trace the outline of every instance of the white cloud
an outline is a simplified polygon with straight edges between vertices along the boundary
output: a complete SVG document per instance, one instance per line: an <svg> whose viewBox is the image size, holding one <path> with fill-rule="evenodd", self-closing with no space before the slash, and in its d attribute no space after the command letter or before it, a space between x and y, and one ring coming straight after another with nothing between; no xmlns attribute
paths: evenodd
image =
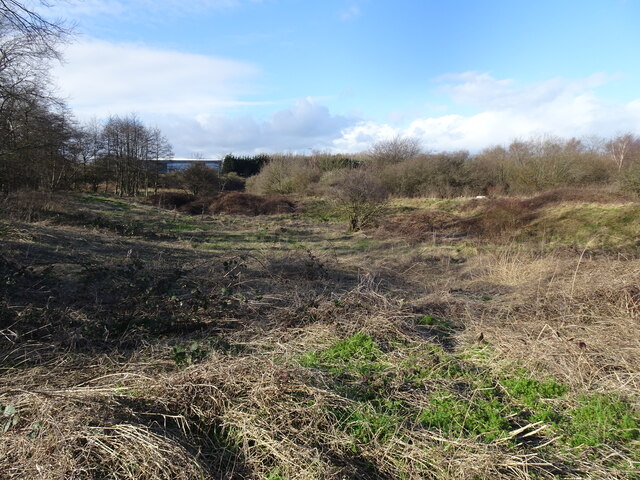
<svg viewBox="0 0 640 480"><path fill-rule="evenodd" d="M469 72L461 74L440 77L441 87L456 103L479 108L479 113L468 115L447 115L415 118L402 128L372 122L362 123L345 129L340 137L333 142L335 150L360 151L367 143L387 138L391 135L413 136L421 140L426 150L444 150L467 149L475 151L494 144L504 144L516 138L523 138L548 133L563 137L596 135L609 136L621 131L640 132L640 98L626 104L608 102L596 95L595 89L617 77L597 74L578 80L554 79L527 86L519 86L511 79L499 80L485 73Z"/></svg>
<svg viewBox="0 0 640 480"><path fill-rule="evenodd" d="M53 73L62 95L68 98L75 111L81 117L90 115L105 116L110 114L137 113L151 113L196 114L209 111L213 109L248 104L239 100L239 96L251 93L250 81L260 72L256 66L232 60L168 50L161 50L135 44L117 44L94 40L89 40L69 45L64 53L66 63L56 67Z"/></svg>
<svg viewBox="0 0 640 480"><path fill-rule="evenodd" d="M401 135L418 137L426 150L481 149L490 145L507 143L513 139L548 133L563 137L594 135L609 136L621 131L640 132L640 98L625 104L606 101L597 94L598 87L612 81L614 77L598 74L581 79L570 80L557 78L529 85L521 85L511 79L497 79L486 73L470 72L439 77L437 87L454 101L447 110L430 108L434 115L422 115L414 109L409 116L393 115L388 123L332 113L322 99L302 98L264 118L256 114L283 102L248 101L256 92L254 85L261 74L257 66L234 60L153 48L137 44L116 44L94 40L87 40L67 46L65 65L56 67L54 74L63 96L67 96L71 107L81 119L119 114L137 113L146 123L159 126L173 144L177 155L187 155L197 150L208 156L231 152L240 153L328 149L344 152L366 151L375 141ZM477 113L456 115L456 104L474 107Z"/></svg>
<svg viewBox="0 0 640 480"><path fill-rule="evenodd" d="M332 147L334 139L338 138L343 130L349 126L355 124L355 120L330 113L327 107L321 105L309 98L297 100L291 107L274 112L268 119L261 121L249 115L235 116L220 114L202 115L197 119L189 120L182 117L158 118L158 124L180 150L185 152L200 151L212 156L233 152L240 153L293 151L308 151L312 149L328 149Z"/></svg>

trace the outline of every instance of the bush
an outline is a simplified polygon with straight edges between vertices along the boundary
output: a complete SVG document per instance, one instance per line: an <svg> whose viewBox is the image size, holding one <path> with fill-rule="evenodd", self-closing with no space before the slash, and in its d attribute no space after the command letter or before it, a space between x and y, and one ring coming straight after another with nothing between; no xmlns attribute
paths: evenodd
<svg viewBox="0 0 640 480"><path fill-rule="evenodd" d="M22 190L18 190L7 195L4 199L0 200L0 211L5 215L11 218L21 221L31 222L40 220L51 214L55 210L55 206L59 204L60 198L49 192Z"/></svg>
<svg viewBox="0 0 640 480"><path fill-rule="evenodd" d="M348 157L340 154L318 153L314 153L311 158L312 161L322 173L349 168L357 168L363 164L362 160L350 156Z"/></svg>
<svg viewBox="0 0 640 480"><path fill-rule="evenodd" d="M626 170L621 173L621 177L620 181L622 189L627 192L637 195L640 194L640 162L633 164Z"/></svg>
<svg viewBox="0 0 640 480"><path fill-rule="evenodd" d="M222 182L218 171L203 164L195 164L181 172L182 181L184 189L196 196L204 194L210 194L221 191L222 186Z"/></svg>
<svg viewBox="0 0 640 480"><path fill-rule="evenodd" d="M348 217L351 231L357 231L372 224L377 216L382 212L386 204L388 197L388 193L381 181L369 170L353 170L340 181L336 186L334 190L337 201L345 211Z"/></svg>
<svg viewBox="0 0 640 480"><path fill-rule="evenodd" d="M311 158L307 157L291 155L280 155L272 158L270 162L263 167L259 174L248 180L247 188L251 193L264 195L269 194L280 194L305 193L312 184L317 183L321 176L321 171Z"/></svg>
<svg viewBox="0 0 640 480"><path fill-rule="evenodd" d="M195 196L191 194L183 192L165 192L152 196L150 199L153 204L162 208L170 209L174 209L179 208L195 200Z"/></svg>
<svg viewBox="0 0 640 480"><path fill-rule="evenodd" d="M397 136L392 139L378 142L373 145L369 153L370 157L375 164L383 166L402 162L418 156L421 152L421 146L418 139L410 137L403 137Z"/></svg>
<svg viewBox="0 0 640 480"><path fill-rule="evenodd" d="M228 174L221 176L222 190L225 191L241 191L245 190L246 180L237 174L233 172Z"/></svg>

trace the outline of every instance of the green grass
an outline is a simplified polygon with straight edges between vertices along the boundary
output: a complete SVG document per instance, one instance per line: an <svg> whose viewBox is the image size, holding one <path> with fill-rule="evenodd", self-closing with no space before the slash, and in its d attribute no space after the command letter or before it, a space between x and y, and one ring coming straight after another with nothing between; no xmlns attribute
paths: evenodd
<svg viewBox="0 0 640 480"><path fill-rule="evenodd" d="M568 389L565 385L559 384L553 380L539 381L528 376L527 372L522 369L518 371L518 375L504 380L502 384L509 395L526 406L533 407L537 406L542 399L547 399L560 397L566 393Z"/></svg>
<svg viewBox="0 0 640 480"><path fill-rule="evenodd" d="M342 426L342 430L351 436L357 444L368 444L374 441L383 443L393 436L398 429L401 423L396 411L398 407L394 404L389 404L385 406L376 408L370 403L360 403L355 407L339 414L339 421Z"/></svg>
<svg viewBox="0 0 640 480"><path fill-rule="evenodd" d="M640 438L640 415L627 402L615 395L607 395L598 394L579 397L579 405L567 412L569 419L567 424L563 426L568 435L567 441L570 445L575 446L583 445L596 447L604 445L627 443Z"/></svg>
<svg viewBox="0 0 640 480"><path fill-rule="evenodd" d="M134 207L130 203L123 201L105 197L101 196L91 195L84 195L79 197L80 201L87 203L91 203L92 202L106 204L113 207L117 207L124 210L130 210Z"/></svg>
<svg viewBox="0 0 640 480"><path fill-rule="evenodd" d="M524 228L519 238L523 240L539 239L557 245L573 245L597 247L606 249L635 245L640 231L640 207L636 205L620 205L608 206L588 204L581 205L561 206L544 210L541 218Z"/></svg>
<svg viewBox="0 0 640 480"><path fill-rule="evenodd" d="M370 250L375 244L375 242L369 239L356 239L351 245L351 249L356 251L358 252L362 252Z"/></svg>
<svg viewBox="0 0 640 480"><path fill-rule="evenodd" d="M415 322L417 325L426 326L436 326L440 327L453 328L453 324L446 320L442 320L431 315L424 315L416 319Z"/></svg>
<svg viewBox="0 0 640 480"><path fill-rule="evenodd" d="M298 214L303 218L324 223L343 223L348 221L348 217L344 210L337 205L325 200L318 200L305 201L302 213Z"/></svg>
<svg viewBox="0 0 640 480"><path fill-rule="evenodd" d="M353 374L364 376L382 372L386 367L381 361L383 357L383 353L375 342L372 337L362 332L359 332L337 342L325 350L307 353L300 358L300 362L304 367L325 369L335 375Z"/></svg>
<svg viewBox="0 0 640 480"><path fill-rule="evenodd" d="M421 411L418 418L423 426L440 431L448 436L456 437L461 436L476 436L487 442L506 436L512 428L507 416L510 411L509 407L494 398L480 398L466 399L460 398L451 392L438 392L431 397L429 406Z"/></svg>

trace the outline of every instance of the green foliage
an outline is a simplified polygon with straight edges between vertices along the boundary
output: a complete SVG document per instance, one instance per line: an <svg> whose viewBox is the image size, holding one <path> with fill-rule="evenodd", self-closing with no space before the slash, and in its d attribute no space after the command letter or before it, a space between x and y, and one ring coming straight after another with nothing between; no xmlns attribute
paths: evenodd
<svg viewBox="0 0 640 480"><path fill-rule="evenodd" d="M174 362L179 366L188 366L203 360L208 354L208 350L199 343L197 342L192 342L187 345L175 345L172 349Z"/></svg>
<svg viewBox="0 0 640 480"><path fill-rule="evenodd" d="M528 406L533 407L537 405L541 399L556 398L562 396L567 392L568 388L564 385L559 384L553 380L538 381L527 376L527 372L523 370L519 370L518 375L503 381L503 385L507 393L516 399Z"/></svg>
<svg viewBox="0 0 640 480"><path fill-rule="evenodd" d="M222 167L222 172L220 173L227 174L234 173L241 177L246 178L258 174L263 166L270 161L270 156L266 154L260 154L252 156L234 156L233 154L229 154L224 157Z"/></svg>
<svg viewBox="0 0 640 480"><path fill-rule="evenodd" d="M19 419L18 410L13 405L9 404L4 406L0 405L0 412L2 412L2 415L0 419L0 427L2 433L5 433L11 428L18 424Z"/></svg>
<svg viewBox="0 0 640 480"><path fill-rule="evenodd" d="M380 361L383 354L373 339L365 333L359 332L336 343L327 349L319 352L311 352L304 355L300 358L300 362L303 366L313 368L321 368L330 371L333 375L353 374L365 376L383 371L386 367Z"/></svg>
<svg viewBox="0 0 640 480"><path fill-rule="evenodd" d="M640 415L625 401L615 395L606 395L598 394L589 396L583 396L579 398L579 405L567 413L569 420L565 427L568 434L568 442L574 446L584 445L596 447L604 444L620 443L640 439Z"/></svg>
<svg viewBox="0 0 640 480"><path fill-rule="evenodd" d="M419 415L419 420L425 427L437 429L450 436L478 436L485 441L491 441L505 436L510 430L510 424L506 417L509 409L497 399L480 396L468 400L457 397L454 393L446 392L438 392L431 397L429 406L421 411Z"/></svg>

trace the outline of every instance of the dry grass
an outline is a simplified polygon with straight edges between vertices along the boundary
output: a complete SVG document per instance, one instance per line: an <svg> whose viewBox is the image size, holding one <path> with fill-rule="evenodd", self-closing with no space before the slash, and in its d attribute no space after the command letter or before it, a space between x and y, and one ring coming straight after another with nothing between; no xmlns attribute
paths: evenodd
<svg viewBox="0 0 640 480"><path fill-rule="evenodd" d="M638 473L638 441L613 440L594 446L572 444L569 424L584 395L617 393L637 416L640 390L640 260L636 257L610 256L587 249L540 250L535 244L487 243L486 239L471 248L454 238L447 242L420 244L419 229L397 217L387 222L408 228L414 241L390 240L361 249L363 234L347 235L337 227L288 217L287 229L307 232L291 245L247 217L193 218L140 206L131 207L90 199L81 204L111 221L86 228L79 224L77 204L56 204L57 222L25 223L0 218L4 248L0 261L0 395L0 437L0 477L10 479L320 479L505 479L576 478L631 479ZM554 381L568 392L528 403L508 389L511 381ZM463 412L441 424L424 413L437 412L439 400ZM452 216L425 214L421 221L447 229ZM231 246L214 252L199 246L217 240ZM500 424L485 416L483 404L495 408ZM550 408L563 419L531 416ZM133 231L113 227L121 221L139 226Z"/></svg>
<svg viewBox="0 0 640 480"><path fill-rule="evenodd" d="M490 310L467 319L467 342L481 334L500 354L534 368L550 372L576 389L608 391L616 390L639 400L636 393L640 391L640 338L634 334L640 320L640 297L638 293L640 265L637 259L631 260L600 255L592 257L584 252L536 255L517 247L509 247L476 259L469 269L477 279L511 287L511 292L496 301Z"/></svg>

